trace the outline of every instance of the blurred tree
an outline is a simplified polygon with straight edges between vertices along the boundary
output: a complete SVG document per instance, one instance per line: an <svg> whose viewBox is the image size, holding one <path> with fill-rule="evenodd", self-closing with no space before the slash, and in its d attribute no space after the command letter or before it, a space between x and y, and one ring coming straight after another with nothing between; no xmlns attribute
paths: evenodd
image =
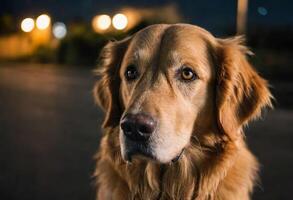
<svg viewBox="0 0 293 200"><path fill-rule="evenodd" d="M7 14L4 14L0 16L0 34L3 35L10 34L16 32L16 28L15 24L16 24L14 19L11 15Z"/></svg>
<svg viewBox="0 0 293 200"><path fill-rule="evenodd" d="M60 44L57 50L57 62L63 64L77 65L81 65L90 66L95 65L100 49L104 46L107 40L104 35L97 34L92 31L87 25L83 24L76 24L72 26L70 31L68 35L65 39L61 40Z"/></svg>

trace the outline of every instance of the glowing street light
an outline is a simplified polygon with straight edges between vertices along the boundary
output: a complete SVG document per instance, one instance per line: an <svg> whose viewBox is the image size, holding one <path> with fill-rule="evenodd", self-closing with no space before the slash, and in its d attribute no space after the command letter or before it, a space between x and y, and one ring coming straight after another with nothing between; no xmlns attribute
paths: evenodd
<svg viewBox="0 0 293 200"><path fill-rule="evenodd" d="M57 23L54 23L52 30L54 37L58 39L61 39L65 37L67 33L66 25L64 23L60 22L55 22Z"/></svg>
<svg viewBox="0 0 293 200"><path fill-rule="evenodd" d="M117 14L113 17L112 22L113 25L115 29L120 30L122 30L126 28L128 24L128 20L126 16L124 14L118 13L120 14Z"/></svg>
<svg viewBox="0 0 293 200"><path fill-rule="evenodd" d="M36 21L36 25L38 29L43 30L49 27L51 20L49 16L45 14L43 14L39 16Z"/></svg>
<svg viewBox="0 0 293 200"><path fill-rule="evenodd" d="M93 29L97 32L104 31L108 29L111 25L111 20L110 16L106 15L98 15L93 18L92 23Z"/></svg>
<svg viewBox="0 0 293 200"><path fill-rule="evenodd" d="M248 0L238 0L237 9L237 34L245 34L246 30L247 11L248 7Z"/></svg>
<svg viewBox="0 0 293 200"><path fill-rule="evenodd" d="M34 20L31 18L25 18L23 21L22 19L21 26L22 31L27 32L31 32L33 30L34 26Z"/></svg>

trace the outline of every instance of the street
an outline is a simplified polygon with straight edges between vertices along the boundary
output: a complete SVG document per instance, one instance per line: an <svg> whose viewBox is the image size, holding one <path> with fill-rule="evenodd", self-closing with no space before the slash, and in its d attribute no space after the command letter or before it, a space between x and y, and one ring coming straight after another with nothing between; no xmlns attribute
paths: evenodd
<svg viewBox="0 0 293 200"><path fill-rule="evenodd" d="M94 103L91 92L95 79L92 72L89 68L82 69L78 68L60 67L51 65L25 64L21 66L14 64L0 64L0 199L7 200L84 200L88 199L93 200L95 196L92 175L95 164L93 157L99 145L100 126L103 115ZM262 120L252 123L247 129L246 134L249 146L254 154L259 158L261 165L261 181L255 190L253 199L260 200L291 199L293 159L293 110L278 107L273 111L268 111Z"/></svg>

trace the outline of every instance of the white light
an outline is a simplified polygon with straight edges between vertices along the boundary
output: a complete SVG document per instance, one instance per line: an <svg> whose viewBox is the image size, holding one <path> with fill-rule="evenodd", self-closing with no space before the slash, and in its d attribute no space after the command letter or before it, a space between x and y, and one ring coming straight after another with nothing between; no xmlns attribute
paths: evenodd
<svg viewBox="0 0 293 200"><path fill-rule="evenodd" d="M43 14L39 16L36 21L36 25L38 29L43 30L49 27L50 23L51 20L49 16L45 14Z"/></svg>
<svg viewBox="0 0 293 200"><path fill-rule="evenodd" d="M99 30L97 29L102 30L106 30L110 27L111 23L111 19L110 16L106 15L98 15L100 16L95 16L93 20L93 28L97 31Z"/></svg>
<svg viewBox="0 0 293 200"><path fill-rule="evenodd" d="M58 38L56 39L61 39L65 37L67 33L66 25L64 23L60 22L55 22L57 23L54 23L52 30L54 37Z"/></svg>
<svg viewBox="0 0 293 200"><path fill-rule="evenodd" d="M127 17L123 14L116 14L113 18L112 22L115 29L116 28L117 30L121 30L125 29L128 23L128 21Z"/></svg>
<svg viewBox="0 0 293 200"><path fill-rule="evenodd" d="M31 18L24 18L26 19L22 20L21 25L21 29L25 32L31 32L33 30L34 26L34 20Z"/></svg>

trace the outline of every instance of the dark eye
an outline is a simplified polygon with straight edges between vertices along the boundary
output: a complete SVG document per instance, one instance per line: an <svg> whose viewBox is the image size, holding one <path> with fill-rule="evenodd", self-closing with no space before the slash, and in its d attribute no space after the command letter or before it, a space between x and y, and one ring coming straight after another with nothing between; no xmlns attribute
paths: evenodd
<svg viewBox="0 0 293 200"><path fill-rule="evenodd" d="M131 65L127 67L125 72L125 76L128 81L135 80L138 76L138 72L135 66L133 65Z"/></svg>
<svg viewBox="0 0 293 200"><path fill-rule="evenodd" d="M181 70L180 74L180 78L184 81L190 81L195 80L196 76L196 75L192 69L188 67L183 67Z"/></svg>

